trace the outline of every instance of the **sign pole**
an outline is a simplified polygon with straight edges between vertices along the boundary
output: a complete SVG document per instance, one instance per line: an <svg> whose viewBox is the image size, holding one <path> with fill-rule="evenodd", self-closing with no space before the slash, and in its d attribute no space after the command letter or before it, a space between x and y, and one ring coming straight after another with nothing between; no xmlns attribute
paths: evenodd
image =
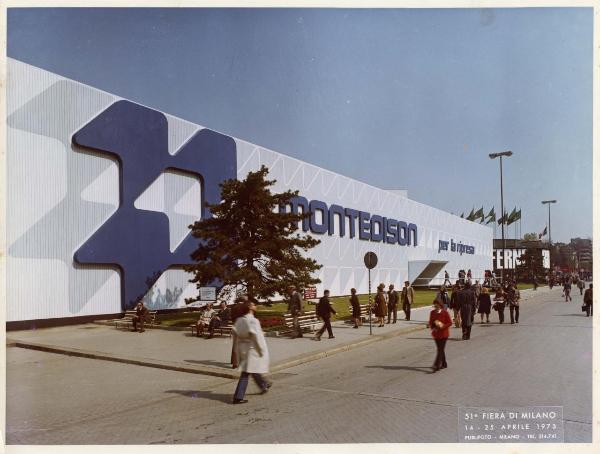
<svg viewBox="0 0 600 454"><path fill-rule="evenodd" d="M364 263L368 270L368 292L369 314L369 327L370 335L372 335L372 321L371 288L371 269L375 267L377 264L378 259L376 254L373 252L367 252L364 257Z"/></svg>
<svg viewBox="0 0 600 454"><path fill-rule="evenodd" d="M368 272L368 292L369 312L369 325L370 335L372 335L372 315L371 294L371 270L369 267Z"/></svg>

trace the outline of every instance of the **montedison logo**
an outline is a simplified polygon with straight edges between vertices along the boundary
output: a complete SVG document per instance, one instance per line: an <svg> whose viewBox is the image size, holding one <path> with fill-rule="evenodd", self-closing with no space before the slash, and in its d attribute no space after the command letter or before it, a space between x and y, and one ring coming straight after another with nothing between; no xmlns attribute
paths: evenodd
<svg viewBox="0 0 600 454"><path fill-rule="evenodd" d="M128 101L118 101L110 106L73 135L75 145L117 158L120 167L119 178L120 199L118 210L74 253L74 259L78 264L118 267L121 275L121 305L123 309L131 308L150 288L166 269L192 263L190 255L198 246L197 241L189 233L173 252L169 250L169 219L164 213L142 210L134 208L134 202L164 171L173 170L191 174L199 179L201 186L201 218L211 216L204 203L218 203L220 199L220 183L227 179L235 178L237 173L236 146L232 138L207 129L198 130L173 156L168 152L168 121L162 113Z"/></svg>

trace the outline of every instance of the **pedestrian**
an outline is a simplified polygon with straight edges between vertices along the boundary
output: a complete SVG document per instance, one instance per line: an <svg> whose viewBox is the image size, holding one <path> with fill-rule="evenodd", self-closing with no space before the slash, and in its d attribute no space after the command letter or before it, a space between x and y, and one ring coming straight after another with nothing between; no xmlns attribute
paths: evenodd
<svg viewBox="0 0 600 454"><path fill-rule="evenodd" d="M583 299L585 307L586 315L588 317L593 314L593 286L590 282L589 287L586 291L585 291Z"/></svg>
<svg viewBox="0 0 600 454"><path fill-rule="evenodd" d="M583 280L584 279L579 279L577 283L577 287L578 287L580 291L580 295L583 295L584 287L585 289L585 284Z"/></svg>
<svg viewBox="0 0 600 454"><path fill-rule="evenodd" d="M444 310L449 308L450 299L447 292L446 287L442 285L436 295L435 299L438 299L443 302L444 306Z"/></svg>
<svg viewBox="0 0 600 454"><path fill-rule="evenodd" d="M140 333L144 332L144 323L149 316L149 312L142 301L139 301L137 304L135 309L136 313L132 318L133 332L137 331L137 324L140 323Z"/></svg>
<svg viewBox="0 0 600 454"><path fill-rule="evenodd" d="M295 286L291 284L288 289L290 295L290 299L288 303L288 312L292 315L293 321L293 329L294 333L292 338L302 338L303 336L302 330L299 323L299 318L303 313L303 306L302 299Z"/></svg>
<svg viewBox="0 0 600 454"><path fill-rule="evenodd" d="M354 327L352 328L358 329L358 327L363 325L362 324L361 312L360 303L358 297L356 294L356 289L352 287L351 292L350 302L352 309L352 318L354 322Z"/></svg>
<svg viewBox="0 0 600 454"><path fill-rule="evenodd" d="M385 317L387 313L387 308L385 295L384 290L386 285L381 282L377 288L377 293L375 297L374 306L374 313L377 318L379 323L378 327L383 327L385 323Z"/></svg>
<svg viewBox="0 0 600 454"><path fill-rule="evenodd" d="M245 314L237 318L232 331L232 335L237 346L237 352L240 363L241 375L233 397L233 404L242 404L247 402L245 395L250 375L251 375L263 394L267 392L272 384L263 378L262 374L268 373L269 369L269 354L266 341L259 321L255 318L256 306L251 300L245 303Z"/></svg>
<svg viewBox="0 0 600 454"><path fill-rule="evenodd" d="M441 369L447 368L447 363L445 355L445 347L449 334L449 329L452 325L452 321L448 312L444 307L444 303L436 298L433 303L434 309L430 312L429 321L429 326L432 331L431 333L436 344L437 354L432 369L435 372Z"/></svg>
<svg viewBox="0 0 600 454"><path fill-rule="evenodd" d="M401 299L403 310L405 314L405 318L408 322L410 320L411 306L414 301L415 297L415 293L413 288L408 280L404 282L404 287L401 294Z"/></svg>
<svg viewBox="0 0 600 454"><path fill-rule="evenodd" d="M469 340L473 321L472 315L475 309L476 302L474 293L468 281L467 281L464 288L460 290L457 295L457 302L460 309L462 336L462 340Z"/></svg>
<svg viewBox="0 0 600 454"><path fill-rule="evenodd" d="M472 282L472 274L471 269L468 269L467 274L467 281L471 286Z"/></svg>
<svg viewBox="0 0 600 454"><path fill-rule="evenodd" d="M511 324L519 323L519 315L520 293L516 286L516 285L510 284L505 299L509 306L509 310L510 314Z"/></svg>
<svg viewBox="0 0 600 454"><path fill-rule="evenodd" d="M481 323L484 324L484 314L486 317L486 323L489 323L489 317L491 309L491 300L488 289L484 286L478 298L478 308L477 312L481 315Z"/></svg>
<svg viewBox="0 0 600 454"><path fill-rule="evenodd" d="M395 291L393 284L390 284L388 292L387 319L388 325L393 318L393 323L397 323L397 311L398 299L399 299L397 291Z"/></svg>
<svg viewBox="0 0 600 454"><path fill-rule="evenodd" d="M461 326L460 313L460 308L457 301L458 292L460 291L460 285L458 279L453 287L450 300L450 307L453 311L453 315L454 325L457 328Z"/></svg>
<svg viewBox="0 0 600 454"><path fill-rule="evenodd" d="M202 310L199 318L196 323L196 327L197 337L200 337L203 333L205 327L208 327L212 319L215 314L212 303L208 303Z"/></svg>
<svg viewBox="0 0 600 454"><path fill-rule="evenodd" d="M218 313L214 314L210 322L208 327L209 331L209 339L213 337L214 331L216 329L227 324L231 319L231 309L228 307L226 302L222 301L220 304L220 309Z"/></svg>
<svg viewBox="0 0 600 454"><path fill-rule="evenodd" d="M245 295L241 295L231 309L231 318L232 324L235 324L238 318L246 314L246 305L249 298ZM235 336L232 336L232 340L231 363L233 369L237 369L239 364L238 361L237 350L237 346L235 340Z"/></svg>
<svg viewBox="0 0 600 454"><path fill-rule="evenodd" d="M443 285L445 286L447 283L450 287L452 284L450 280L450 276L446 269L444 272L444 281Z"/></svg>
<svg viewBox="0 0 600 454"><path fill-rule="evenodd" d="M324 321L323 325L320 330L316 333L315 338L319 342L323 333L327 328L329 339L333 339L334 337L331 325L331 314L336 314L336 311L332 307L330 303L329 296L330 293L329 290L324 290L324 296L320 298L320 299L316 307L316 315L320 317Z"/></svg>
<svg viewBox="0 0 600 454"><path fill-rule="evenodd" d="M460 269L458 274L460 286L464 286L465 282L465 271L462 269Z"/></svg>
<svg viewBox="0 0 600 454"><path fill-rule="evenodd" d="M572 301L572 298L570 294L571 290L571 282L570 278L565 277L563 281L563 293L565 298L565 302L567 302Z"/></svg>
<svg viewBox="0 0 600 454"><path fill-rule="evenodd" d="M534 274L532 279L533 283L534 292L535 291L537 291L538 285L538 283L536 275Z"/></svg>
<svg viewBox="0 0 600 454"><path fill-rule="evenodd" d="M502 324L504 323L504 311L505 307L504 292L501 287L499 288L496 293L495 297L494 298L494 303L493 307L498 313L499 319L499 323Z"/></svg>

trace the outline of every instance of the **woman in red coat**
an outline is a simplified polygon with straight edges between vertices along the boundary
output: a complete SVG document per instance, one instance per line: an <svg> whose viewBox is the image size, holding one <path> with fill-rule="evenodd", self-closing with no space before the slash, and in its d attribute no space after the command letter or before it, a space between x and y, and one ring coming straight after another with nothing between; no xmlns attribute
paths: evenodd
<svg viewBox="0 0 600 454"><path fill-rule="evenodd" d="M428 326L432 329L432 336L435 341L437 349L437 355L434 364L432 368L434 372L447 367L447 364L445 356L445 348L446 342L449 336L449 329L452 324L452 321L450 316L446 309L444 309L442 301L437 299L433 301L434 308L430 313Z"/></svg>

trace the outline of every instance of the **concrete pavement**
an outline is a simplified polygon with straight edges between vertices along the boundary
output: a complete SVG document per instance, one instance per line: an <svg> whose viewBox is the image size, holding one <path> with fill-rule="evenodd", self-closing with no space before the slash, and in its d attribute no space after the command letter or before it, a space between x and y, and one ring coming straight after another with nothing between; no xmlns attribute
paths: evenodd
<svg viewBox="0 0 600 454"><path fill-rule="evenodd" d="M592 426L591 401L592 386L591 349L592 321L580 312L580 296L574 296L571 304L560 299L560 288L548 293L539 293L522 305L521 324L498 325L495 312L489 325L475 324L471 341L460 341L460 330L452 329L447 348L449 368L434 374L428 373L436 351L427 329L381 341L316 361L307 362L271 375L275 387L267 395L261 396L253 382L249 385L247 405L231 406L231 397L236 384L235 380L41 352L20 348L9 348L7 354L7 439L9 444L46 444L265 443L352 443L457 442L458 407L514 407L550 405L564 407L565 442L590 442Z"/></svg>
<svg viewBox="0 0 600 454"><path fill-rule="evenodd" d="M103 325L90 324L25 331L7 332L7 345L87 358L112 361L183 372L209 375L226 378L238 378L239 372L230 368L231 341L229 337L216 336L212 339L195 338L189 331L177 331L158 329L147 329L143 334ZM424 329L431 307L415 308L411 314L411 321L405 321L403 312L399 310L397 323L380 328L374 325L370 336L368 323L357 329L343 321L332 322L335 339L328 339L326 333L320 342L314 340L312 334L305 334L304 338L272 337L267 338L271 362L271 371L275 372L307 362L316 360L414 331ZM527 290L522 292L523 301L533 295L545 292L548 288L541 288L537 291Z"/></svg>

